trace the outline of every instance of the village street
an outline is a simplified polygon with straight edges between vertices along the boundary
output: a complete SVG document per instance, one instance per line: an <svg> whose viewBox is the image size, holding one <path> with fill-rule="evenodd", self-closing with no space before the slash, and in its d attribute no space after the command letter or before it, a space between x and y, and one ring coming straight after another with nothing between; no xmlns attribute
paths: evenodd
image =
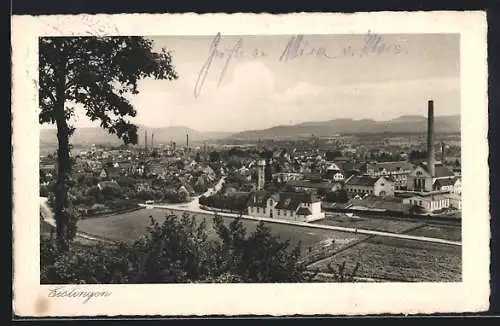
<svg viewBox="0 0 500 326"><path fill-rule="evenodd" d="M454 241L436 238L386 232L363 229L350 228L337 226L325 225L303 222L285 220L281 220L261 217L255 217L247 215L241 215L233 213L217 212L207 210L200 207L199 200L200 196L195 196L189 203L173 204L152 204L154 205L139 204L139 206L147 208L156 208L168 210L172 212L182 212L195 213L212 216L216 214L221 216L233 218L240 217L244 219L267 222L299 226L309 228L314 228L337 231L353 233L366 235L379 236L419 241L452 245L458 246L462 245L461 241ZM46 222L55 227L56 223L50 208L47 203L48 198L40 197L40 213ZM214 187L206 191L203 195L208 196L214 194L222 188L225 179L223 176ZM90 237L90 235L83 234L84 237Z"/></svg>
<svg viewBox="0 0 500 326"><path fill-rule="evenodd" d="M375 236L380 236L403 239L445 244L458 246L462 246L461 241L454 241L436 238L386 232L370 230L343 227L302 222L276 219L261 217L255 217L248 215L242 215L233 213L219 212L212 211L201 208L199 204L199 197L194 197L193 200L188 203L176 204L164 204L152 205L138 204L141 206L149 208L156 208L169 210L173 212L181 212L196 213L206 215L216 215L233 218L240 217L244 219L260 221L299 226L310 228L315 228L352 233ZM224 182L224 178L221 178L214 188L210 189L202 195L209 196L220 190Z"/></svg>

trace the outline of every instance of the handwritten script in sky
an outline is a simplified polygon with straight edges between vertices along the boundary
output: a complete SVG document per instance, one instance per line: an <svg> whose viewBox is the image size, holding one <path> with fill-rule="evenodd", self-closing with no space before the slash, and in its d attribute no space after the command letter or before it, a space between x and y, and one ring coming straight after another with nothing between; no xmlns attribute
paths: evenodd
<svg viewBox="0 0 500 326"><path fill-rule="evenodd" d="M92 36L101 37L113 35L120 35L118 28L110 19L93 15L89 15L83 14L84 15L66 16L61 16L56 19L51 19L50 22L40 18L42 23L50 28L61 36L67 35L76 36ZM74 28L79 26L79 22L86 28L74 30Z"/></svg>
<svg viewBox="0 0 500 326"><path fill-rule="evenodd" d="M344 47L335 47L335 44L315 45L311 45L305 35L294 35L284 44L277 61L284 63L306 57L314 57L320 59L332 60L351 57L354 58L361 58L376 55L393 54L398 55L407 53L402 44L386 42L383 37L368 31L361 44L342 46ZM233 60L242 58L249 59L255 59L269 56L265 49L253 48L245 49L244 46L243 38L239 38L232 46L222 48L221 43L222 37L220 31L211 42L208 51L208 56L201 68L194 87L194 97L198 98L203 88L205 81L214 61L219 60L223 61L223 68L218 72L217 85L219 86L224 78L228 67Z"/></svg>

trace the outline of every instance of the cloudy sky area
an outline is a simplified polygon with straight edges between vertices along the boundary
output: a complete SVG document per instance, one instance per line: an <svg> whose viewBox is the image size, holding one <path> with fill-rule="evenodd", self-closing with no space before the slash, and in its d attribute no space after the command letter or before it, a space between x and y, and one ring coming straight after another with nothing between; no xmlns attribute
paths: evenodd
<svg viewBox="0 0 500 326"><path fill-rule="evenodd" d="M129 97L138 112L134 122L152 127L185 126L202 131L236 131L267 128L273 126L342 118L386 120L405 115L426 115L427 99L435 100L435 115L447 115L460 114L459 39L457 35L382 35L377 50L383 45L387 50L377 54L364 52L367 35L304 35L300 45L306 54L317 53L321 55L306 55L286 60L280 60L292 36L230 36L222 35L217 48L225 57L213 59L199 93L195 97L195 88L203 67L209 56L214 36L186 37L154 37L155 46L172 51L174 65L180 79L174 81L142 80L139 84L140 94ZM79 111L76 126L95 126ZM228 60L228 55L240 41L240 51Z"/></svg>

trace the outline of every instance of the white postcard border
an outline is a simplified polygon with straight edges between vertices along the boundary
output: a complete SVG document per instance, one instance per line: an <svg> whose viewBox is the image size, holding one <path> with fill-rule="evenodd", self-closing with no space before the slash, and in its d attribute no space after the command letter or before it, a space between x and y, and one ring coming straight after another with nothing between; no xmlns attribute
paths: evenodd
<svg viewBox="0 0 500 326"><path fill-rule="evenodd" d="M12 92L14 205L13 213L14 255L14 307L16 315L25 316L160 315L225 315L258 314L275 315L354 314L464 312L483 311L489 307L489 263L490 259L488 141L487 109L486 14L481 12L379 12L381 13L260 15L250 14L194 14L156 15L142 14L128 15L14 16L12 22L12 38L13 88ZM47 297L50 286L39 285L39 209L38 186L39 129L38 116L38 37L54 35L214 35L218 32L235 35L276 34L364 34L369 30L375 33L459 33L461 38L461 73L463 200L463 283L417 283L301 284L107 285L63 286L91 291L108 291L112 293L109 297L93 298L86 303L79 299Z"/></svg>

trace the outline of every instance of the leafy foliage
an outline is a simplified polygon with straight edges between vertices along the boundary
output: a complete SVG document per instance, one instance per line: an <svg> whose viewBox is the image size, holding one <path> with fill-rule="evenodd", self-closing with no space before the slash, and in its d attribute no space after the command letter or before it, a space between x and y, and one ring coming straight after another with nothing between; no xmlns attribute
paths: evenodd
<svg viewBox="0 0 500 326"><path fill-rule="evenodd" d="M427 151L412 150L409 155L409 159L412 160L426 159L427 157Z"/></svg>
<svg viewBox="0 0 500 326"><path fill-rule="evenodd" d="M202 205L215 208L227 210L240 213L241 212L246 212L247 206L248 201L250 194L245 196L239 195L232 195L228 194L224 195L220 193L218 193L212 196L201 196L199 199L199 203Z"/></svg>
<svg viewBox="0 0 500 326"><path fill-rule="evenodd" d="M346 270L346 264L344 261L343 263L334 265L333 263L329 264L327 267L328 272L333 275L335 279L339 282L354 282L355 280L355 276L361 264L357 263L351 271Z"/></svg>
<svg viewBox="0 0 500 326"><path fill-rule="evenodd" d="M75 103L85 106L87 116L93 121L99 120L102 127L114 133L126 143L137 143L137 127L123 118L127 116L135 117L136 111L125 97L125 93L138 94L137 84L140 79L148 77L159 79L176 79L177 75L173 68L171 55L163 48L160 53L153 52L153 41L140 37L44 37L39 40L40 66L39 86L40 98L40 123L56 123L55 105L57 101L57 96L63 96L65 102L69 102L71 106L64 106L66 120L73 116ZM57 94L56 90L58 86L63 86L64 94ZM62 68L62 76L57 74Z"/></svg>
<svg viewBox="0 0 500 326"><path fill-rule="evenodd" d="M70 176L72 163L69 140L75 129L69 122L74 115L76 106L82 106L90 120L100 122L101 127L123 140L125 144L137 144L137 127L126 118L136 116L136 111L125 96L127 94L138 94L138 80L148 78L173 80L177 78L170 53L163 49L158 53L153 50L153 42L142 37L44 37L39 39L39 123L56 124L58 141L57 162L57 181L54 187L58 245L64 251L68 250L69 242L69 224L72 217L68 194L72 181Z"/></svg>
<svg viewBox="0 0 500 326"><path fill-rule="evenodd" d="M91 246L73 245L67 255L58 255L50 240L41 240L41 283L61 284L70 283L173 283L200 282L204 283L243 282L302 282L311 280L311 276L299 262L300 245L290 250L288 241L283 242L271 235L269 230L263 223L259 224L254 232L248 234L239 219L233 220L229 225L225 225L220 217L215 217L214 230L219 238L214 240L209 238L209 230L205 222L197 223L194 218L185 215L181 218L174 216L167 216L165 221L161 224L152 219L145 236L133 243L125 243Z"/></svg>
<svg viewBox="0 0 500 326"><path fill-rule="evenodd" d="M344 189L333 192L328 192L325 197L325 201L328 202L344 203L348 202L349 198L348 194L347 193Z"/></svg>
<svg viewBox="0 0 500 326"><path fill-rule="evenodd" d="M210 161L214 162L218 162L220 159L220 154L216 151L211 151L209 155Z"/></svg>
<svg viewBox="0 0 500 326"><path fill-rule="evenodd" d="M80 214L75 208L71 200L65 208L63 212L68 218L67 225L67 232L66 236L68 241L73 240L76 235L77 229L77 224ZM54 211L55 207L55 196L54 192L50 192L48 198L48 204Z"/></svg>

